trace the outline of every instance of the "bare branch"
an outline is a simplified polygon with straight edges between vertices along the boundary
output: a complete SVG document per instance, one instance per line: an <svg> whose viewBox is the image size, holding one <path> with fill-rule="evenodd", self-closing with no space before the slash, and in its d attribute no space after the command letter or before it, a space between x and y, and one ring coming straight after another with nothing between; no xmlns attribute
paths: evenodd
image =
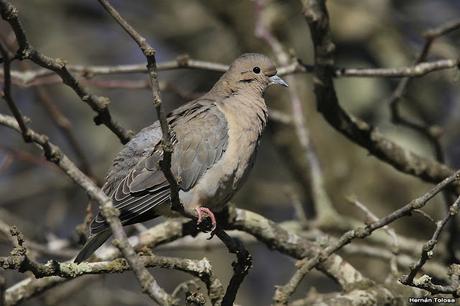
<svg viewBox="0 0 460 306"><path fill-rule="evenodd" d="M126 130L113 120L109 111L108 106L110 102L108 98L94 95L89 93L69 71L66 66L65 61L48 57L32 47L27 38L23 28L18 18L18 14L16 9L8 0L0 0L0 10L2 18L10 24L16 36L19 46L16 57L22 60L29 59L38 65L50 70L59 75L63 82L68 86L79 96L81 100L89 105L98 115L93 119L97 125L102 124L106 125L114 134L116 134L122 143L128 142L131 137L131 132Z"/></svg>
<svg viewBox="0 0 460 306"><path fill-rule="evenodd" d="M368 150L371 154L402 172L416 176L428 182L436 183L451 175L453 170L441 163L418 155L402 147L388 139L374 128L365 122L347 113L340 105L333 83L334 71L330 68L333 64L333 52L335 48L330 36L329 19L324 0L302 0L304 8L304 14L309 25L315 52L315 79L314 86L318 110L331 125L350 140Z"/></svg>
<svg viewBox="0 0 460 306"><path fill-rule="evenodd" d="M6 257L0 257L0 267L4 269L17 270L21 272L29 271L33 273L36 278L40 278L52 276L57 276L69 279L76 278L83 275L99 274L122 273L131 270L130 266L126 260L121 258L110 261L73 263L62 263L55 261L50 261L46 264L42 264L35 262L27 257L26 254L16 254ZM139 260L143 263L145 267L157 267L182 271L190 274L201 279L204 283L209 285L210 281L213 277L210 263L206 258L199 260L186 259L169 257L165 257L153 255L147 256L140 256Z"/></svg>
<svg viewBox="0 0 460 306"><path fill-rule="evenodd" d="M24 118L20 111L14 102L11 95L11 80L10 69L11 59L6 48L1 41L0 43L0 51L2 55L3 63L4 82L3 91L2 95L4 100L6 101L10 110L14 116L17 121L22 135L25 142L29 142L31 141L28 129Z"/></svg>
<svg viewBox="0 0 460 306"><path fill-rule="evenodd" d="M48 92L44 87L36 87L36 92L39 101L43 106L49 115L53 122L61 132L64 136L70 145L77 157L83 171L89 176L95 179L94 174L91 169L90 163L82 148L78 142L77 138L72 128L72 124L70 120L61 110L56 104L51 97Z"/></svg>
<svg viewBox="0 0 460 306"><path fill-rule="evenodd" d="M147 69L149 77L153 100L153 104L155 107L160 124L162 133L163 158L160 164L162 170L170 185L171 192L171 196L172 209L185 213L179 199L179 187L171 170L171 158L173 150L172 139L172 133L166 118L166 115L161 105L160 89L157 74L157 67L155 55L156 51L147 41L147 40L138 33L116 10L107 0L98 0L103 7L133 39L141 49L147 60Z"/></svg>
<svg viewBox="0 0 460 306"><path fill-rule="evenodd" d="M460 178L460 171L457 171L455 174L447 178L426 193L410 202L401 208L382 218L365 226L349 231L342 235L337 242L327 247L317 255L312 258L308 258L304 260L294 275L286 285L278 288L275 294L275 301L280 305L285 305L289 297L295 290L308 272L317 265L326 260L333 254L355 239L363 239L372 234L375 230L380 229L398 219L408 215L415 209L419 209L426 205L428 201L432 199L437 194L446 188L451 184Z"/></svg>
<svg viewBox="0 0 460 306"><path fill-rule="evenodd" d="M432 72L457 68L459 63L458 59L443 59L434 61L420 63L413 66L389 68L356 68L334 67L334 71L333 76L338 78L345 77L380 78L384 77L389 78L422 77ZM96 76L105 75L123 74L144 73L149 72L144 64L135 64L108 66L92 65L93 66L73 65L70 64L65 67L70 71L78 74L81 79L90 79ZM224 64L193 59L186 55L182 55L173 60L162 62L157 64L157 71L165 71L179 69L191 69L207 71L212 71L220 73L225 72L229 66ZM23 87L27 87L45 84L52 84L61 83L60 79L55 77L52 71L45 69L19 71L15 70L11 72L14 84ZM278 68L278 75L283 76L299 73L313 73L314 66L303 63L299 58L289 63L285 64Z"/></svg>
<svg viewBox="0 0 460 306"><path fill-rule="evenodd" d="M327 218L335 218L337 214L325 189L320 161L315 151L306 122L304 114L304 110L301 99L295 85L296 85L295 78L290 75L286 77L290 86L288 87L290 100L292 116L296 134L303 151L303 158L309 166L309 174L311 182L310 188L314 202L314 206L318 219ZM262 17L262 11L266 5L266 1L262 0L257 0L255 3L256 23L255 28L255 35L265 41L271 48L277 59L278 63L284 66L288 65L290 58L289 54L285 52L283 47L279 40L273 35L269 29L269 25L266 25Z"/></svg>
<svg viewBox="0 0 460 306"><path fill-rule="evenodd" d="M428 139L434 148L437 160L444 163L444 155L439 140L440 135L439 128L434 128L436 127L422 125L411 121L401 116L399 106L401 99L405 94L408 86L415 75L408 75L400 80L396 88L388 99L387 103L389 104L391 115L391 120L396 124L402 125L412 129ZM434 41L438 38L454 31L460 29L460 20L453 20L455 21L450 21L436 28L429 30L424 34L425 40L424 44L413 65L420 67L420 70L423 70L422 66L429 63L423 63L427 58ZM438 62L438 64L444 65L455 64L451 67L459 67L459 61L454 61L444 60L443 63Z"/></svg>
<svg viewBox="0 0 460 306"><path fill-rule="evenodd" d="M218 230L216 234L219 238L225 245L228 248L229 252L235 254L238 260L232 264L234 273L230 281L222 301L222 306L232 306L235 300L238 291L241 284L252 266L252 258L248 251L245 248L241 241L237 239L231 237L226 233L222 230Z"/></svg>
<svg viewBox="0 0 460 306"><path fill-rule="evenodd" d="M127 241L127 238L122 225L118 217L118 211L113 206L111 201L90 179L86 177L58 147L49 141L47 136L35 132L29 129L30 140L40 146L45 153L46 158L53 162L73 180L77 184L85 190L90 197L100 205L101 212L109 224L117 243L117 247L119 247L123 255L128 261L135 274L140 280L141 284L151 297L155 296L163 304L168 305L172 304L171 298L161 289L142 263L138 261L134 251ZM11 128L20 132L19 126L12 117L0 115L0 124Z"/></svg>
<svg viewBox="0 0 460 306"><path fill-rule="evenodd" d="M424 246L422 250L421 256L415 265L411 265L409 274L403 276L400 280L403 284L416 287L420 284L420 281L416 281L415 278L425 264L433 255L433 251L438 242L440 236L444 228L448 222L458 214L460 203L460 197L458 197L454 203L450 206L448 214L440 221L437 222L436 229L433 234L431 238ZM425 288L421 288L429 291L433 294L439 293L439 288L432 291L429 289L437 288L431 283L427 280L423 282ZM458 291L454 291L453 293L456 297Z"/></svg>
<svg viewBox="0 0 460 306"><path fill-rule="evenodd" d="M334 75L337 77L388 77L392 78L411 77L420 77L428 74L432 72L441 70L457 68L458 70L459 60L449 59L440 60L429 62L418 63L413 66L394 68L380 68L375 69L369 68L370 69L362 68L340 68L336 69Z"/></svg>
<svg viewBox="0 0 460 306"><path fill-rule="evenodd" d="M400 110L401 99L405 94L409 85L412 80L412 76L408 76L400 80L396 88L388 99L392 123L404 126L415 131L425 138L433 148L435 159L441 163L445 163L445 156L441 141L441 137L443 133L442 129L437 126L424 123L420 124L402 116ZM424 35L425 41L415 61L414 65L422 65L422 62L426 60L433 44L435 40L456 30L460 29L460 20L453 20L445 23L433 29L427 31ZM450 254L450 261L456 261L456 257L454 247L455 240L458 232L458 223L455 218L449 225L449 235L448 242L446 246ZM447 190L442 193L447 210L451 202L453 201L451 193ZM457 67L460 67L457 60Z"/></svg>

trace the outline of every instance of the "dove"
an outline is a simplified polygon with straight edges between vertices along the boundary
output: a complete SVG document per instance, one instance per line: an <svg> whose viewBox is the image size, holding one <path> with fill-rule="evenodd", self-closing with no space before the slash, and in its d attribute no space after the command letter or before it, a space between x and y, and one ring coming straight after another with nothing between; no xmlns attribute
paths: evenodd
<svg viewBox="0 0 460 306"><path fill-rule="evenodd" d="M198 225L207 215L215 230L216 224L215 212L221 211L242 185L253 165L258 145L268 117L268 109L262 94L268 87L274 85L288 86L286 82L279 77L272 61L264 54L248 53L240 56L231 64L229 68L206 94L172 111L167 117L171 132L173 148L171 159L171 170L179 186L179 198L187 214L196 216ZM171 214L170 186L159 165L163 155L161 144L162 134L159 122L157 121L143 129L127 143L115 158L106 178L103 190L111 199L114 206L120 211L119 218L124 226L147 221L159 216ZM89 239L74 261L78 263L87 259L112 235L109 226L100 211L91 223Z"/></svg>

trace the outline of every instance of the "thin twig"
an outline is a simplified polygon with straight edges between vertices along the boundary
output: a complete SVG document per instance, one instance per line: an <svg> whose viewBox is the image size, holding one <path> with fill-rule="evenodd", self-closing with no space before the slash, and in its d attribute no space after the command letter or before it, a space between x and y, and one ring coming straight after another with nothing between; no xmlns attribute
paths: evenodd
<svg viewBox="0 0 460 306"><path fill-rule="evenodd" d="M401 102L401 98L404 96L411 81L414 75L409 75L400 80L396 88L388 99L387 103L389 104L391 115L391 119L395 124L399 124L410 128L424 136L425 136L432 145L435 151L436 157L440 162L444 162L444 155L439 140L440 133L438 128L413 122L401 116L399 107ZM425 40L424 44L417 57L414 63L414 66L422 67L422 65L426 65L428 63L423 63L426 59L435 40L456 30L460 29L460 20L454 20L441 25L436 28L429 30L424 34ZM455 64L452 68L456 66L459 67L459 60L453 62L449 64ZM446 60L442 65L447 63L450 60Z"/></svg>
<svg viewBox="0 0 460 306"><path fill-rule="evenodd" d="M348 202L354 205L358 208L363 212L364 212L369 222L377 222L379 218L371 211L366 206L356 199L350 197L346 199L348 200ZM396 232L391 228L387 225L385 225L382 229L391 237L394 243L395 248L394 252L398 252L399 246L398 238ZM421 210L416 210L419 211Z"/></svg>
<svg viewBox="0 0 460 306"><path fill-rule="evenodd" d="M445 163L445 154L441 142L442 131L439 127L426 124L421 124L413 121L402 116L400 110L401 99L405 94L413 76L409 76L400 80L395 90L388 99L391 117L392 122L399 125L404 126L417 132L425 138L433 148L435 159L441 163ZM428 30L424 34L425 41L413 65L421 65L427 58L432 46L436 39L460 29L460 20L454 20L445 23L433 29ZM449 262L455 261L456 257L454 247L455 240L457 236L458 228L458 221L454 218L449 225L449 235L446 247L450 254ZM450 191L443 191L443 197L445 205L448 211L450 203L453 201ZM457 60L457 68L460 66Z"/></svg>
<svg viewBox="0 0 460 306"><path fill-rule="evenodd" d="M111 201L85 174L81 172L65 154L55 145L49 141L48 137L29 129L30 140L37 144L44 152L47 159L54 163L76 183L86 191L90 198L99 204L101 212L109 224L115 239L117 246L129 263L144 289L151 297L156 297L161 305L171 305L173 302L169 295L161 289L148 271L138 259L137 255L127 241L127 238L122 225L118 217L119 212L113 206ZM0 124L21 132L16 120L10 116L0 115Z"/></svg>
<svg viewBox="0 0 460 306"><path fill-rule="evenodd" d="M421 270L427 261L434 255L433 251L438 242L440 236L444 228L448 222L458 214L460 203L460 197L458 197L454 203L449 207L449 211L445 217L441 220L437 222L436 230L434 232L431 238L424 246L422 250L421 255L418 261L413 265L411 265L409 274L402 276L400 280L403 284L417 287L417 282L414 280L416 276ZM437 292L431 292L434 294ZM426 288L423 289L427 290Z"/></svg>
<svg viewBox="0 0 460 306"><path fill-rule="evenodd" d="M66 62L60 59L55 59L47 56L34 49L27 39L25 32L19 19L17 10L8 0L0 0L0 12L3 19L9 23L15 34L19 47L15 58L22 60L29 59L36 64L54 72L59 75L63 82L68 86L79 96L81 100L89 105L97 114L94 120L96 125L103 124L107 126L113 133L117 135L120 140L123 144L128 142L133 133L125 129L112 119L108 106L110 102L108 98L94 95L89 93L69 71L66 66Z"/></svg>
<svg viewBox="0 0 460 306"><path fill-rule="evenodd" d="M460 171L458 171L450 176L421 196L413 200L399 209L380 219L365 226L351 230L342 235L337 242L327 247L321 252L312 258L306 258L301 264L299 268L285 286L279 287L276 291L274 299L277 305L286 305L289 298L309 271L319 264L325 261L333 254L357 238L362 239L367 237L372 234L375 230L382 228L400 218L407 216L415 209L419 209L423 207L437 194L459 179Z"/></svg>
<svg viewBox="0 0 460 306"><path fill-rule="evenodd" d="M392 252L393 256L391 258L390 263L390 267L393 275L398 275L397 257L399 253L399 240L397 235L394 229L389 227L389 225L385 225L382 229L390 236L393 242L392 248ZM371 210L362 203L356 199L350 197L346 199L351 203L363 212L366 216L369 222L377 222L378 218Z"/></svg>
<svg viewBox="0 0 460 306"><path fill-rule="evenodd" d="M4 82L3 87L3 92L2 94L3 98L7 103L10 110L14 116L17 121L20 128L21 133L25 142L29 142L31 141L28 129L23 116L18 108L14 102L11 95L11 80L10 69L11 59L6 48L1 41L0 43L0 51L2 55L3 63Z"/></svg>
<svg viewBox="0 0 460 306"><path fill-rule="evenodd" d="M334 208L330 199L325 189L322 170L320 162L311 139L309 130L308 130L302 102L298 92L295 86L296 81L293 75L288 75L287 80L290 85L288 89L289 93L291 108L291 115L293 119L296 134L303 151L303 155L304 159L309 166L309 174L311 182L310 188L314 202L314 207L318 219L331 218L338 215ZM283 66L287 66L290 59L289 53L285 52L283 47L279 40L272 34L262 17L262 12L267 4L265 0L257 0L255 3L255 35L265 41L271 48L276 57L279 64Z"/></svg>
<svg viewBox="0 0 460 306"><path fill-rule="evenodd" d="M356 68L334 67L333 76L340 78L347 77L370 78L393 78L420 77L436 71L458 68L459 61L455 59L443 59L420 63L412 66L389 68ZM144 64L113 65L115 66L93 65L86 66L80 65L69 65L65 65L69 71L77 74L80 78L88 80L96 76L105 75L143 73L149 72ZM204 61L190 58L186 55L182 55L173 60L162 62L157 64L157 71L165 71L179 69L192 69L217 72L220 73L224 72L229 68L226 64ZM19 86L26 87L48 84L55 84L62 81L54 76L53 72L47 69L37 69L21 71L13 70L11 73L14 83ZM299 73L311 73L315 70L313 65L304 64L299 58L291 63L278 68L278 75L283 76ZM136 85L141 88L141 83Z"/></svg>
<svg viewBox="0 0 460 306"><path fill-rule="evenodd" d="M170 186L172 208L177 211L183 212L183 208L180 202L179 195L179 187L175 178L171 170L171 159L173 151L172 133L166 118L166 115L162 107L162 103L160 95L160 89L157 74L157 67L155 55L156 51L148 42L148 41L137 32L117 11L107 0L98 0L103 7L130 36L137 44L147 59L147 69L149 77L153 101L157 114L159 120L162 133L162 138L163 158L160 162L160 167L168 181Z"/></svg>
<svg viewBox="0 0 460 306"><path fill-rule="evenodd" d="M413 175L429 182L436 183L451 175L454 171L444 164L434 160L420 156L400 146L386 137L368 123L353 116L341 107L333 82L334 74L333 66L334 62L334 45L331 38L327 8L324 0L302 0L306 20L309 25L314 48L315 59L314 88L318 110L328 122L334 128L353 142L368 150L371 154L402 172Z"/></svg>
<svg viewBox="0 0 460 306"><path fill-rule="evenodd" d="M401 67L395 68L375 68L377 69L369 68L336 68L334 74L337 77L387 77L391 78L416 77L420 77L428 74L432 72L441 70L458 68L459 63L460 63L458 59L444 59L442 60L433 61L427 62L421 62L417 63L412 66Z"/></svg>
<svg viewBox="0 0 460 306"><path fill-rule="evenodd" d="M47 90L44 87L40 86L36 88L36 93L39 101L43 106L49 115L53 122L57 127L63 135L70 145L77 158L82 169L90 178L96 179L90 165L90 163L88 159L80 145L75 134L70 120L61 110L52 99Z"/></svg>

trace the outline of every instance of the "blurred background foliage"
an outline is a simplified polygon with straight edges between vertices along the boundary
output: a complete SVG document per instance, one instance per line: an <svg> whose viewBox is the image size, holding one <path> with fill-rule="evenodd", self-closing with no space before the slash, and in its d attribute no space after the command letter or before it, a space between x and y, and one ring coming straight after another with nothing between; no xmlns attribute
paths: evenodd
<svg viewBox="0 0 460 306"><path fill-rule="evenodd" d="M185 53L196 59L228 63L243 52L262 52L274 58L270 48L254 35L254 5L253 1L195 0L140 0L132 1L112 0L113 4L128 21L151 42L158 52L157 60L161 62ZM424 30L460 16L460 2L456 0L412 0L398 1L328 0L337 65L343 67L391 67L411 65L422 47ZM0 128L0 218L11 224L15 224L29 237L41 242L52 234L65 239L74 237L75 227L83 221L87 204L86 194L43 159L38 149L23 143L20 136L4 128ZM424 192L429 186L418 179L401 173L379 161L332 129L316 111L311 76L297 73L295 85L301 95L308 127L324 172L327 191L335 207L340 213L362 219L361 213L345 202L347 196L354 195L380 217ZM112 65L141 63L145 60L137 46L94 0L14 0L31 43L46 55L64 59L72 64L93 65ZM291 193L297 194L309 212L311 197L289 167L289 157L277 148L278 144L297 144L292 126L268 130L263 139L255 167L247 183L233 201L240 207L251 209L277 222L296 218ZM459 71L450 70L434 73L414 80L402 102L402 114L413 120L443 128L442 143L448 164L457 169L460 165L460 100ZM433 156L432 149L425 139L415 132L391 123L387 100L399 80L384 78L340 78L335 81L342 107L383 131L386 136L410 150L429 157ZM94 126L92 111L68 88L59 84L45 87L52 99L70 120L78 141L90 162L95 178L101 183L114 156L121 148L120 142L107 128ZM148 305L149 301L142 295L131 273L98 277L85 277L83 281L73 281L25 304L34 305ZM293 260L269 250L263 245L254 244L248 247L254 258L254 266L239 292L238 301L245 305L269 305L275 285L285 283L295 269ZM271 22L274 33L287 49L307 63L312 63L312 51L308 28L299 1L271 1L263 14ZM91 85L90 91L110 98L113 117L124 126L136 131L156 120L149 89L103 89ZM161 93L166 109L171 110L188 101L188 97L207 91L221 74L196 70L160 71L159 80L172 86ZM22 112L32 119L31 127L47 134L75 160L75 153L39 102L35 89L13 87L14 96ZM225 284L231 276L231 257L224 248L191 251L177 250L162 253L182 257L209 257L217 275ZM396 222L394 226L398 233L421 239L427 239L435 227L418 215ZM459 58L459 32L437 40L430 54L429 59ZM381 280L388 272L388 263L351 258L353 264L366 275ZM271 88L265 97L270 108L290 113L287 92ZM179 272L155 269L154 273L163 287L171 292L186 276ZM319 274L314 273L303 283L300 293L314 287L322 293L335 288L331 281ZM139 74L103 76L97 79L145 80L147 75ZM441 198L427 207L427 212L439 217L443 206ZM6 23L0 22L0 35L9 40L15 39ZM11 285L22 276L8 271L6 284ZM5 240L1 245L2 255L9 252L10 246ZM9 113L5 104L0 102L0 112ZM22 69L16 62L13 69Z"/></svg>

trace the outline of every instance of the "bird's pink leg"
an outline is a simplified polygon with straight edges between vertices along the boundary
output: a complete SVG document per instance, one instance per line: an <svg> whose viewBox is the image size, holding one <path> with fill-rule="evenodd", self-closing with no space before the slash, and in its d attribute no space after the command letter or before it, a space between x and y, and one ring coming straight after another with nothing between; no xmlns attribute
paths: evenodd
<svg viewBox="0 0 460 306"><path fill-rule="evenodd" d="M216 219L212 211L209 209L205 207L199 207L195 208L195 210L197 213L198 221L197 219L197 224L200 224L202 221L202 213L204 213L210 218L212 223L212 227L211 231L213 231L216 229L217 225Z"/></svg>

